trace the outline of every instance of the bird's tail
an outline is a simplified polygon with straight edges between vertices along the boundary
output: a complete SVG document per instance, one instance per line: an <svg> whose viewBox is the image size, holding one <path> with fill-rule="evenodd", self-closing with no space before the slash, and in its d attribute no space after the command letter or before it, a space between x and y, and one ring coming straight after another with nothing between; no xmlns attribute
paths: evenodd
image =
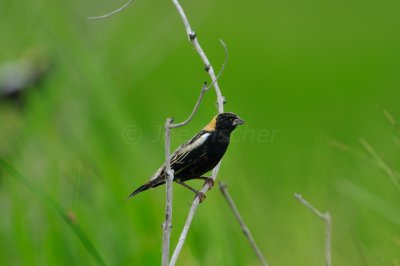
<svg viewBox="0 0 400 266"><path fill-rule="evenodd" d="M154 188L165 183L163 180L155 179L153 180L151 180L138 188L133 192L129 195L128 199L134 196L139 193L149 189Z"/></svg>

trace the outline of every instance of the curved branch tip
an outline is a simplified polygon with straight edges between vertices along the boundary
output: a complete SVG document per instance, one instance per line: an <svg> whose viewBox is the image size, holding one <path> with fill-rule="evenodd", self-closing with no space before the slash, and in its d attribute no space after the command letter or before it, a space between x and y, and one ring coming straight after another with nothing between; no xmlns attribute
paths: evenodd
<svg viewBox="0 0 400 266"><path fill-rule="evenodd" d="M113 11L103 15L90 17L87 17L87 20L94 20L105 19L122 11L130 5L133 0L128 0L124 5L117 9Z"/></svg>

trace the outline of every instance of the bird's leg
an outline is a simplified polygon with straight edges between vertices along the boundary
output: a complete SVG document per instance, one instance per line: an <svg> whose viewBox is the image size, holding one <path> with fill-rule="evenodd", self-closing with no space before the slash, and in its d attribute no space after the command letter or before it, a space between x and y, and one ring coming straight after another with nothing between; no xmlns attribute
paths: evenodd
<svg viewBox="0 0 400 266"><path fill-rule="evenodd" d="M208 185L210 190L211 189L213 188L215 182L214 181L212 178L203 176L199 176L201 177L196 177L191 179L197 179L204 180L206 185L207 183Z"/></svg>
<svg viewBox="0 0 400 266"><path fill-rule="evenodd" d="M196 194L197 197L199 197L200 203L206 198L205 194L199 191L184 183L178 180L173 180L177 183L181 185L186 188L187 188Z"/></svg>

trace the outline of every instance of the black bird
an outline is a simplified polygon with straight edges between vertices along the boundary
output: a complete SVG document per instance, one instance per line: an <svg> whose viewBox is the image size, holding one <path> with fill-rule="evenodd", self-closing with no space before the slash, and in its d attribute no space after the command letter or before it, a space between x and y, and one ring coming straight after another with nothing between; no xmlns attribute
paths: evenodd
<svg viewBox="0 0 400 266"><path fill-rule="evenodd" d="M180 146L172 153L170 162L174 175L174 181L179 184L191 190L198 196L201 202L205 198L204 194L184 183L186 181L194 179L199 179L204 180L212 187L214 183L213 179L202 175L206 173L215 167L219 162L228 148L231 132L239 125L245 122L235 114L227 111L227 113L222 113L214 117L209 124L190 140ZM166 175L165 163L159 169L152 177L149 181L134 191L129 197L130 198L141 192L151 188L154 188L165 183Z"/></svg>

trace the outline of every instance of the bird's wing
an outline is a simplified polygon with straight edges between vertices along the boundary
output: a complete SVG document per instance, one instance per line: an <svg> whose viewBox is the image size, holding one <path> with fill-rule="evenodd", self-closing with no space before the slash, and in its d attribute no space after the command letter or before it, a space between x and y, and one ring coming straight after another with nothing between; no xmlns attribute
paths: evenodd
<svg viewBox="0 0 400 266"><path fill-rule="evenodd" d="M189 141L179 147L171 156L171 168L175 170L176 171L180 171L179 166L190 153L194 151L204 143L210 135L210 133L205 131L201 131ZM176 167L174 166L178 166L178 170Z"/></svg>
<svg viewBox="0 0 400 266"><path fill-rule="evenodd" d="M191 139L185 143L179 146L171 155L170 163L171 165L171 169L174 169L176 175L183 170L189 167L197 161L195 159L191 162L186 161L184 165L183 163L184 159L193 151L195 150L203 144L212 133L202 130ZM163 164L153 176L150 180L156 179L165 175L165 164Z"/></svg>

